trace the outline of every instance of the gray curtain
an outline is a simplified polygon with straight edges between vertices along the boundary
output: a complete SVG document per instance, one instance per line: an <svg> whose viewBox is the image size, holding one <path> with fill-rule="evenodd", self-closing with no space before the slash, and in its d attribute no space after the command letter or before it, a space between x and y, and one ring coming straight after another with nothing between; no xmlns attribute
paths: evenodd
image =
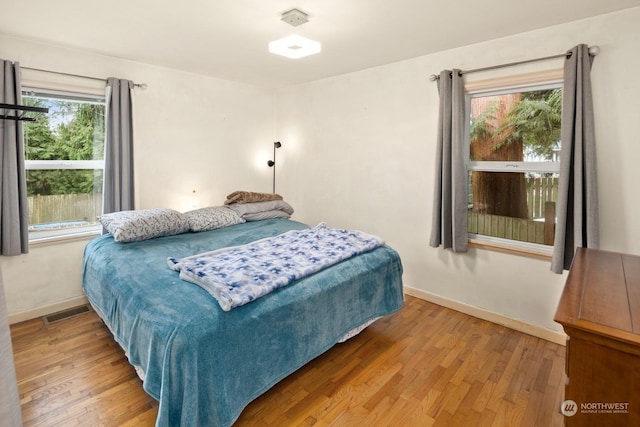
<svg viewBox="0 0 640 427"><path fill-rule="evenodd" d="M134 178L133 155L133 129L132 106L132 92L134 85L132 81L113 78L107 78L107 96L105 162L103 199L103 213L134 209Z"/></svg>
<svg viewBox="0 0 640 427"><path fill-rule="evenodd" d="M2 280L2 274L0 270L0 422L3 426L14 427L22 426L21 408L19 400L11 338L7 317L7 313Z"/></svg>
<svg viewBox="0 0 640 427"><path fill-rule="evenodd" d="M450 248L455 252L466 252L468 244L467 217L467 194L468 190L467 177L464 161L465 101L463 78L458 70L443 70L439 75L438 86L440 98L434 196L432 226L430 245L434 247L441 246L445 249Z"/></svg>
<svg viewBox="0 0 640 427"><path fill-rule="evenodd" d="M588 45L578 45L569 51L570 55L564 64L564 77L561 136L562 145L561 156L561 165L557 205L557 220L551 270L557 274L570 267L575 252L578 247L599 248L599 227L596 158L593 103L592 98L590 73L593 57L589 55Z"/></svg>
<svg viewBox="0 0 640 427"><path fill-rule="evenodd" d="M26 188L26 180L24 162L24 142L21 122L14 120L0 120L0 178L1 182L0 205L0 255L16 255L28 252L28 210ZM20 68L18 63L0 59L0 103L11 104L21 104ZM13 115L13 111L8 112Z"/></svg>

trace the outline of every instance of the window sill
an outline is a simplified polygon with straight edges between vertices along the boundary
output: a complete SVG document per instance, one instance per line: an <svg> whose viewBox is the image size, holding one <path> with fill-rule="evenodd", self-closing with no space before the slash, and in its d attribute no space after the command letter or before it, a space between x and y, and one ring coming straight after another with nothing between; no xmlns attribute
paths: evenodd
<svg viewBox="0 0 640 427"><path fill-rule="evenodd" d="M552 255L552 248L547 249L545 248L524 247L510 244L482 239L471 238L468 240L470 248L471 247L482 249L491 250L498 252L521 256L543 260L547 261L551 261Z"/></svg>
<svg viewBox="0 0 640 427"><path fill-rule="evenodd" d="M70 233L64 234L45 237L30 238L29 243L30 246L37 246L51 244L74 241L79 240L90 240L101 235L102 233L101 229L93 229L74 233Z"/></svg>

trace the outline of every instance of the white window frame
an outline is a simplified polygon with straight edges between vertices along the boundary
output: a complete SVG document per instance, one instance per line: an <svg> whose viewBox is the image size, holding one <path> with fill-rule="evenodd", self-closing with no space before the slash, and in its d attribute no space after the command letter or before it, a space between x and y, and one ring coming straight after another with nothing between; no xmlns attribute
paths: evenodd
<svg viewBox="0 0 640 427"><path fill-rule="evenodd" d="M495 172L544 173L560 173L560 161L529 162L521 161L472 161L470 153L470 120L467 120L465 126L465 158L466 176L472 171ZM480 85L481 89L465 91L465 118L470 116L472 98L488 96L496 96L520 92L545 90L562 88L563 84L562 79L552 78L547 81L539 81L534 73L531 82L521 82L517 84L509 84L499 85L500 79L495 79L489 87ZM483 235L472 233L467 233L470 243L483 247L492 247L500 249L539 256L550 257L553 252L553 246Z"/></svg>
<svg viewBox="0 0 640 427"><path fill-rule="evenodd" d="M47 243L54 241L65 240L86 237L92 237L102 233L102 226L98 223L86 226L66 227L61 229L42 231L29 231L29 244ZM22 92L23 96L45 98L49 99L54 98L65 100L74 101L104 105L106 110L106 99L104 95L98 95L94 93L85 93L55 90L40 88L23 87ZM104 160L29 160L25 159L25 171L32 170L43 170L78 169L86 170L89 169L102 170L104 175L105 164Z"/></svg>

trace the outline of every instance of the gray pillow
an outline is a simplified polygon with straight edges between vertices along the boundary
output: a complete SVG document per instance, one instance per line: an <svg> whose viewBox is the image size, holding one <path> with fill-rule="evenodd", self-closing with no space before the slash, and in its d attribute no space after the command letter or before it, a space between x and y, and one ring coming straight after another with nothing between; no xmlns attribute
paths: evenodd
<svg viewBox="0 0 640 427"><path fill-rule="evenodd" d="M287 219L291 216L286 212L278 210L271 210L269 211L250 213L244 214L243 217L247 222L264 220L274 218L283 218Z"/></svg>
<svg viewBox="0 0 640 427"><path fill-rule="evenodd" d="M227 207L233 210L242 217L244 217L248 214L253 214L271 211L280 211L284 212L290 216L294 211L292 207L288 203L283 200L273 200L275 201L270 201L236 204L232 204Z"/></svg>

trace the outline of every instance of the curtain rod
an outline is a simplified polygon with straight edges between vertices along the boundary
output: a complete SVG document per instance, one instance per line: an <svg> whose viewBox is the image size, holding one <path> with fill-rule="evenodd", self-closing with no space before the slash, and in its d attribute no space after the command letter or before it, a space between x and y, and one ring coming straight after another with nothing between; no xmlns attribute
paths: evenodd
<svg viewBox="0 0 640 427"><path fill-rule="evenodd" d="M566 52L568 53L559 54L545 57L537 58L515 62L491 66L487 67L468 70L460 71L460 75L468 74L476 72L486 71L496 69L507 67L520 65L529 63L542 61L559 58L563 57L570 58L572 54L571 52ZM596 56L600 51L599 46L590 46L589 49L589 54L592 56ZM439 80L440 76L435 74L430 75L430 80L433 81Z"/></svg>
<svg viewBox="0 0 640 427"><path fill-rule="evenodd" d="M56 71L41 69L29 67L21 66L19 68L23 69L35 71L55 74L74 77L87 79L106 82L107 79L89 76L74 74ZM146 83L134 83L134 87L138 87L144 90L146 90L148 86Z"/></svg>

